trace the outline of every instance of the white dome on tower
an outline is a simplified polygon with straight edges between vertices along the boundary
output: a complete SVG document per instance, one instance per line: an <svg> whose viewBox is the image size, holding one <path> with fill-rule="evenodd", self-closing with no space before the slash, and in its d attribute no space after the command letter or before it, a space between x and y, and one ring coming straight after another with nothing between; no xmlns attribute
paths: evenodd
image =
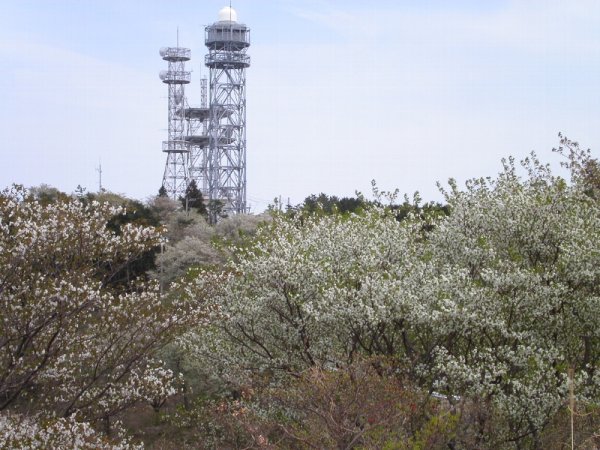
<svg viewBox="0 0 600 450"><path fill-rule="evenodd" d="M218 14L219 21L226 21L237 22L237 12L232 8L228 6L226 6L221 9Z"/></svg>

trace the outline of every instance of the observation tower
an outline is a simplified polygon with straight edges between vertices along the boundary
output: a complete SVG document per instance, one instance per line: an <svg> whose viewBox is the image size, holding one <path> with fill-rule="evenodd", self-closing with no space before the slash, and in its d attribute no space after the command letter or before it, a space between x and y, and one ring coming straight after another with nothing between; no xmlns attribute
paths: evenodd
<svg viewBox="0 0 600 450"><path fill-rule="evenodd" d="M225 7L219 11L218 21L205 28L205 44L209 51L205 58L205 63L209 70L209 81L208 156L208 197L211 202L221 202L225 214L247 213L246 192L246 70L250 65L250 56L246 54L250 44L250 29L244 24L238 22L236 11L230 7Z"/></svg>
<svg viewBox="0 0 600 450"><path fill-rule="evenodd" d="M159 53L163 60L168 61L168 69L160 72L159 77L168 87L168 139L162 143L162 150L167 156L162 184L170 198L177 199L184 195L188 183L189 147L185 139L186 131L185 118L181 111L186 105L184 86L190 82L190 72L185 70L185 62L190 60L191 50L177 46L161 48Z"/></svg>

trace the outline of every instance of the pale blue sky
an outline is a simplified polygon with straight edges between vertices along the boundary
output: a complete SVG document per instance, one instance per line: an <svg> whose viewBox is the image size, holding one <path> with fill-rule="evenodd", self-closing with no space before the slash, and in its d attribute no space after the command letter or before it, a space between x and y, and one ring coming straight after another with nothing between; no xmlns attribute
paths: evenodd
<svg viewBox="0 0 600 450"><path fill-rule="evenodd" d="M382 189L419 190L425 199L440 199L434 182L497 174L502 156L524 157L533 149L545 160L557 161L550 151L560 131L598 153L600 149L600 1L398 1L234 0L239 19L252 28L251 66L248 70L248 196L254 211L260 211L277 195L296 203L312 193L351 195L357 190L369 193L371 179L376 179ZM167 1L5 0L0 6L0 131L2 138L0 185L48 183L70 193L79 184L97 190L96 165L102 160L104 187L140 199L156 193L161 183L165 157L160 148L166 133L166 87L156 76L166 66L157 53L160 47L174 45L178 26L181 45L192 48L193 83L188 91L191 103L199 103L198 85L204 53L203 26L215 21L224 0Z"/></svg>

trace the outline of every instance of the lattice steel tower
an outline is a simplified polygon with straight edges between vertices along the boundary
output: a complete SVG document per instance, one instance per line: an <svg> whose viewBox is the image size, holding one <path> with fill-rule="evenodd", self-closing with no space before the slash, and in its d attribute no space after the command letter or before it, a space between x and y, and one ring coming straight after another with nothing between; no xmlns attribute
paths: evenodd
<svg viewBox="0 0 600 450"><path fill-rule="evenodd" d="M186 100L186 105L184 114L188 124L185 139L189 146L189 181L194 180L206 199L208 196L208 188L209 166L208 151L209 147L208 126L208 120L210 116L210 110L207 104L207 81L205 78L200 80L201 90L201 103L200 107L189 107Z"/></svg>
<svg viewBox="0 0 600 450"><path fill-rule="evenodd" d="M205 58L205 63L209 70L209 79L210 91L208 134L209 138L208 159L208 197L211 202L221 201L224 213L231 214L247 212L246 189L246 70L250 65L250 58L246 53L250 43L250 29L245 25L237 22L237 13L230 7L225 7L219 13L219 21L205 28L205 43L209 52Z"/></svg>
<svg viewBox="0 0 600 450"><path fill-rule="evenodd" d="M160 77L163 82L168 85L168 139L162 143L162 149L167 155L162 185L166 190L168 196L175 199L183 196L187 187L189 166L189 146L185 139L186 132L185 117L182 113L186 102L184 90L184 86L190 82L190 72L185 70L185 62L190 60L191 53L190 49L178 47L161 48L160 52L162 59L168 62L168 70L160 72Z"/></svg>

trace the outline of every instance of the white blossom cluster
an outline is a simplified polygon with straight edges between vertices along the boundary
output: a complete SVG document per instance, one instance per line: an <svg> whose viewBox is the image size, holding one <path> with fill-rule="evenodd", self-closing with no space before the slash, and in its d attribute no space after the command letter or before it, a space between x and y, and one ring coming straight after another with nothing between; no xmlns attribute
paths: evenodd
<svg viewBox="0 0 600 450"><path fill-rule="evenodd" d="M0 449L13 449L44 450L48 449L65 450L135 450L142 449L143 446L133 444L122 436L110 441L105 437L96 432L89 424L78 422L73 418L49 419L26 417L13 414L0 414Z"/></svg>
<svg viewBox="0 0 600 450"><path fill-rule="evenodd" d="M523 179L511 159L496 179L474 179L462 191L452 181L445 197L452 214L433 217L412 216L400 222L388 208L372 208L361 214L302 217L276 216L270 225L259 230L255 245L239 250L228 271L230 279L215 296L215 325L199 330L188 337L190 348L200 358L232 377L258 371L296 373L312 365L335 367L338 363L351 360L357 353L390 356L401 361L405 371L425 389L447 395L449 399L469 398L482 404L491 404L506 423L505 439L536 434L565 401L568 368L575 369L579 400L598 402L600 390L600 204L576 172L570 185L532 157L523 163L529 174Z"/></svg>
<svg viewBox="0 0 600 450"><path fill-rule="evenodd" d="M86 204L78 200L65 200L45 205L26 197L26 192L17 187L0 193L0 348L0 411L23 407L49 417L69 417L76 413L82 421L92 421L109 417L138 402L159 403L174 393L174 375L153 359L155 352L204 317L202 301L173 291L169 298L161 296L158 284L135 280L115 284L116 276L127 272L130 265L159 244L162 230L126 223L117 230L109 226L111 220L123 213L124 209L94 202Z"/></svg>

